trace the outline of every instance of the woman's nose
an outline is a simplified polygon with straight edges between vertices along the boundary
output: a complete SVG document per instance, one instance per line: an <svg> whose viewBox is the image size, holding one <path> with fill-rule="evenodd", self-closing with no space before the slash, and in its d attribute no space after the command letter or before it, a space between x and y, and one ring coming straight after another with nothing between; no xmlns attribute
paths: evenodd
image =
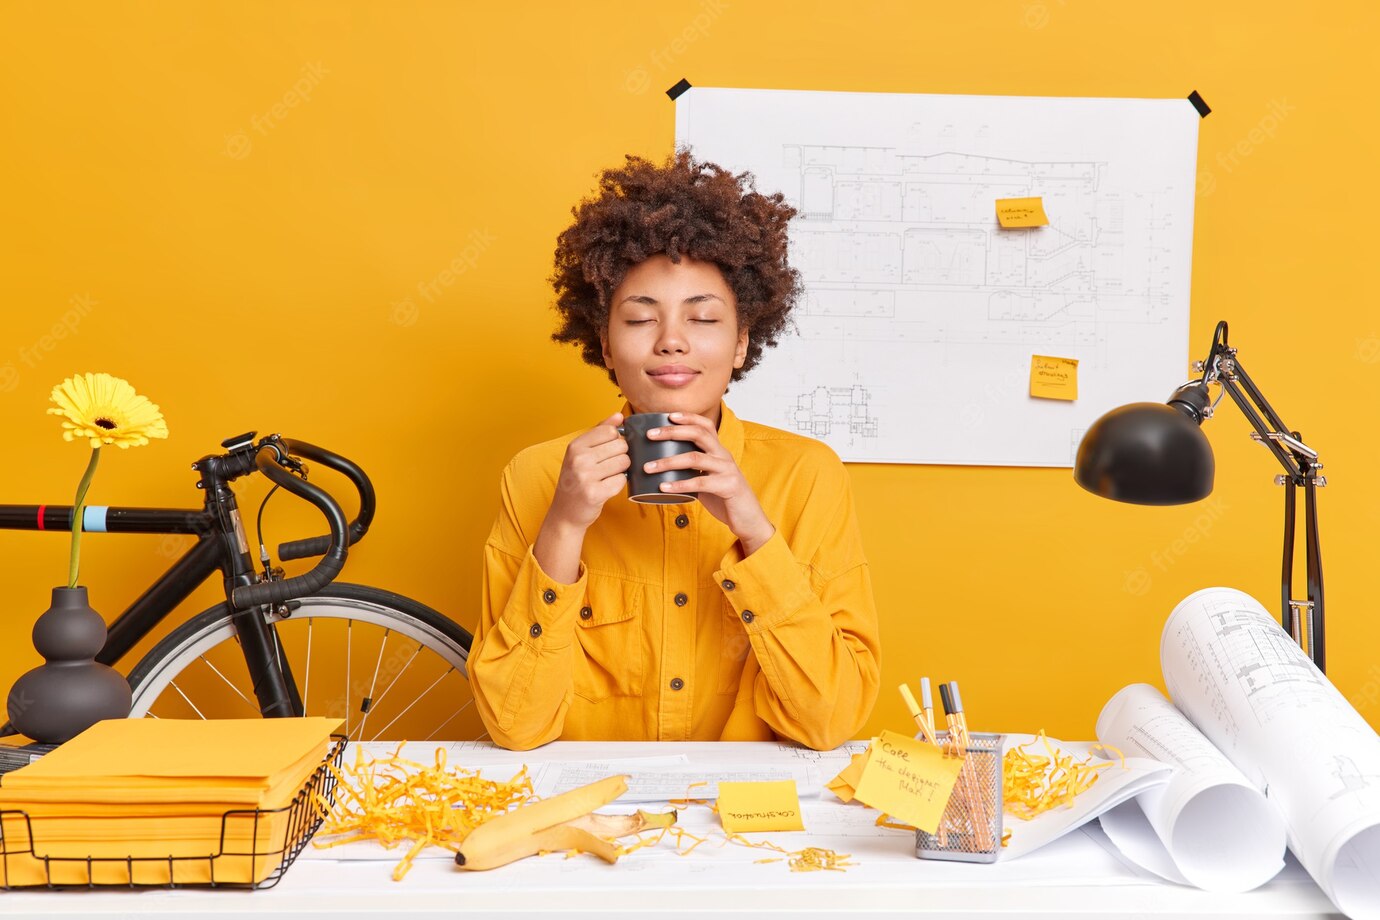
<svg viewBox="0 0 1380 920"><path fill-rule="evenodd" d="M661 328L662 332L658 340L658 350L663 352L669 350L684 351L687 340L683 331L676 323L664 323Z"/></svg>

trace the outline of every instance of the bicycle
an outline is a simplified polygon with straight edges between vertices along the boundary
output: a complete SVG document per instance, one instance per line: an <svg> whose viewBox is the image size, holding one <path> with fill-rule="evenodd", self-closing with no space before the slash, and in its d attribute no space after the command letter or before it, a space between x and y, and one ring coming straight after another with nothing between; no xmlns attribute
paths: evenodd
<svg viewBox="0 0 1380 920"><path fill-rule="evenodd" d="M85 506L82 529L95 532L196 535L198 541L108 626L107 640L96 660L112 667L218 570L222 573L226 600L185 620L160 641L126 674L134 694L131 716L215 718L259 716L328 715L343 717L350 740L433 740L471 708L466 664L472 636L466 629L429 606L387 590L333 581L343 568L350 547L366 535L377 508L373 484L360 467L343 456L305 442L249 432L221 442L227 453L206 455L192 465L205 496L202 510ZM274 484L258 510L261 538L263 507L279 487L313 504L326 517L330 534L279 544L278 561L322 556L311 570L289 578L271 560L260 538L259 569L251 556L232 482L258 471ZM71 532L72 506L0 505L0 529ZM345 475L359 495L359 513L350 523L332 495L309 481L305 459ZM344 694L335 693L337 675L329 674L331 690L312 699L312 653L318 627L327 646L316 658L344 668ZM439 689L464 702L421 738L427 707L415 708ZM357 680L353 660L358 646L365 668Z"/></svg>

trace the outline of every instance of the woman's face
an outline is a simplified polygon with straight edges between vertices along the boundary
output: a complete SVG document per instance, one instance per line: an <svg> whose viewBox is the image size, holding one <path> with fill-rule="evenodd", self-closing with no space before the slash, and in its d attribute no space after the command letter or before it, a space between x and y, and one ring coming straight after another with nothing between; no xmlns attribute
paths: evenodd
<svg viewBox="0 0 1380 920"><path fill-rule="evenodd" d="M613 294L608 328L602 338L604 364L614 371L619 387L635 412L689 412L705 416L718 425L720 401L729 384L733 370L744 365L749 332L738 328L736 298L717 265L684 257L677 263L660 253L630 269Z"/></svg>

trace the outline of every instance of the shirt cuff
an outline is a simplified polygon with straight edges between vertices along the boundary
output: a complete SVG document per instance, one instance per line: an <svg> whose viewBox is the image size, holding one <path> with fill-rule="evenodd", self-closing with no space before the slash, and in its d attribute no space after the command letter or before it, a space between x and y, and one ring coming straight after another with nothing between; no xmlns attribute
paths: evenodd
<svg viewBox="0 0 1380 920"><path fill-rule="evenodd" d="M531 623L510 624L511 628L527 630L525 640L540 647L555 648L568 646L573 639L576 614L584 602L588 581L586 564L580 559L576 583L568 584L558 581L545 572L534 555L533 547L529 545L523 565L517 580L519 585L526 581L528 602L527 608L531 616Z"/></svg>
<svg viewBox="0 0 1380 920"><path fill-rule="evenodd" d="M770 539L746 558L742 556L740 545L736 542L724 556L718 569L714 574L726 598L737 613L749 633L771 629L787 620L816 597L807 577L778 527Z"/></svg>

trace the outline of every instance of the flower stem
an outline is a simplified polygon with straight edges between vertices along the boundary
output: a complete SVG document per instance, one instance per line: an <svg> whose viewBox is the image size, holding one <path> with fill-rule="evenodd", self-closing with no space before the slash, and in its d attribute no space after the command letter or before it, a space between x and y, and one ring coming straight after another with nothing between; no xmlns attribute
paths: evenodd
<svg viewBox="0 0 1380 920"><path fill-rule="evenodd" d="M72 536L68 587L73 588L77 586L80 552L79 548L85 498L99 460L100 447L92 449L92 455L78 488L72 514Z"/></svg>

